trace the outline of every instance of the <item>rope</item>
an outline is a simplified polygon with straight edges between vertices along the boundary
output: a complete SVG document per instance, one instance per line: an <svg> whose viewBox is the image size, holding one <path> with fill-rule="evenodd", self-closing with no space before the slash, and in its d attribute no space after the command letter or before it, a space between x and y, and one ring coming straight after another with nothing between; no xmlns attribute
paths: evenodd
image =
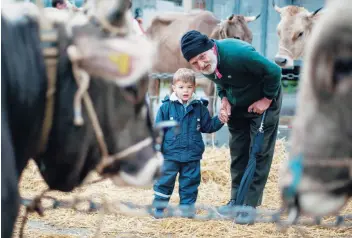
<svg viewBox="0 0 352 238"><path fill-rule="evenodd" d="M49 196L41 196L41 199L47 199L51 201L50 205L41 210L52 210L61 208L66 209L73 209L80 212L86 213L101 212L102 215L109 214L121 214L135 217L156 216L155 211L155 207L167 207L162 215L158 214L158 218L187 217L196 220L230 220L237 224L276 223L280 227L288 227L294 225L316 226L325 227L352 227L352 214L339 215L334 217L335 221L323 222L322 217L305 217L305 219L298 220L294 223L288 219L283 217L284 213L284 209L273 210L265 209L258 209L248 206L231 206L220 209L223 211L220 214L218 207L209 206L201 204L191 205L170 205L165 202L155 202L151 205L139 205L131 202L117 201L108 202L104 198L102 203L98 203L88 198L75 198L71 200L59 200ZM29 206L39 199L22 199L22 205ZM96 235L98 235L101 229L99 225ZM99 223L102 223L102 217Z"/></svg>
<svg viewBox="0 0 352 238"><path fill-rule="evenodd" d="M74 45L70 45L67 50L68 55L72 63L72 68L76 82L78 86L78 90L75 95L74 100L74 123L79 125L83 125L83 121L81 108L82 98L84 102L96 136L102 154L103 160L109 156L107 146L104 139L104 135L99 123L99 121L92 102L87 92L89 85L89 77L88 73L78 67L78 62L81 58L81 55L78 50Z"/></svg>
<svg viewBox="0 0 352 238"><path fill-rule="evenodd" d="M44 215L44 209L41 203L41 201L45 194L46 193L50 191L50 189L45 189L41 194L36 197L30 202L25 205L26 208L24 218L23 216L22 222L19 233L19 237L21 238L25 237L23 236L24 232L24 228L28 220L28 217L29 213L37 212L39 215L43 217Z"/></svg>

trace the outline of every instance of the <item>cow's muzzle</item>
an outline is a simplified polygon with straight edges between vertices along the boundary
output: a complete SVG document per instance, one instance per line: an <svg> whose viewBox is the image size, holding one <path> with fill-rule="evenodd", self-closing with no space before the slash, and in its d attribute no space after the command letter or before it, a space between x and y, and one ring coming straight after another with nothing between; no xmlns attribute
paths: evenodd
<svg viewBox="0 0 352 238"><path fill-rule="evenodd" d="M119 172L115 175L111 177L112 181L119 186L131 186L142 187L149 186L153 183L155 179L159 178L161 174L161 170L163 163L163 156L158 152L151 155L150 151L146 150L141 150L138 154L136 158L129 160L121 161L119 168Z"/></svg>
<svg viewBox="0 0 352 238"><path fill-rule="evenodd" d="M133 152L133 154L129 154L129 158L126 158L122 160L116 160L110 165L104 169L103 174L110 174L113 181L116 185L121 186L131 185L134 186L142 187L151 185L154 180L160 177L161 173L161 169L163 164L163 157L161 153L162 142L164 136L165 130L172 128L178 131L178 123L174 121L164 121L157 124L154 129L154 141L147 146L136 148ZM126 156L128 152L126 149L125 152L121 152ZM128 151L131 153L133 151Z"/></svg>
<svg viewBox="0 0 352 238"><path fill-rule="evenodd" d="M280 57L275 57L275 63L279 65L280 66L284 66L286 64L287 60L286 58Z"/></svg>
<svg viewBox="0 0 352 238"><path fill-rule="evenodd" d="M281 67L282 68L292 68L294 66L294 62L293 59L287 56L283 55L276 55L274 59L275 63Z"/></svg>

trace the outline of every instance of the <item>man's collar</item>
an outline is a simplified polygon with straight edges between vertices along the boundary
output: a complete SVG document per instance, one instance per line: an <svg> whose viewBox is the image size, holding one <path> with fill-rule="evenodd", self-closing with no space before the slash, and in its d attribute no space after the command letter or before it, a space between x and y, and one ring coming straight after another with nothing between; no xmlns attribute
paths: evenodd
<svg viewBox="0 0 352 238"><path fill-rule="evenodd" d="M222 77L222 74L220 73L218 69L220 65L220 55L218 49L218 47L215 41L214 42L214 46L213 50L215 54L217 57L217 64L214 74L215 72L216 77L219 79L223 78Z"/></svg>
<svg viewBox="0 0 352 238"><path fill-rule="evenodd" d="M220 54L218 48L217 42L215 40L211 40L214 42L214 52L217 56L217 67L219 67L220 63Z"/></svg>

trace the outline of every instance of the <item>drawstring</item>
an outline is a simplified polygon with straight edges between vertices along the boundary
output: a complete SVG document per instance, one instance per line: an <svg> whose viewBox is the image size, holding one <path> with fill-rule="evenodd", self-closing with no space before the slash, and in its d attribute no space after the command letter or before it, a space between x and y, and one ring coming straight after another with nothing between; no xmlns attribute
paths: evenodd
<svg viewBox="0 0 352 238"><path fill-rule="evenodd" d="M262 115L261 123L259 128L258 131L262 133L264 132L264 122L266 115L266 111L264 111L264 113Z"/></svg>

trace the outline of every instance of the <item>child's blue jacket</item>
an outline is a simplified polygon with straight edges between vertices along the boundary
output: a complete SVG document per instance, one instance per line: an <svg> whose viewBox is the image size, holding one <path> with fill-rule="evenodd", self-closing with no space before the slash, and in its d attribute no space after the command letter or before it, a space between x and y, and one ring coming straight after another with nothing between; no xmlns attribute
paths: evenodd
<svg viewBox="0 0 352 238"><path fill-rule="evenodd" d="M172 128L166 130L162 147L163 156L165 160L170 160L182 162L187 162L201 159L205 148L201 133L212 133L220 129L223 125L218 118L218 115L211 118L207 107L208 101L203 99L199 100L193 97L186 106L180 102L175 93L173 93L170 97L166 96L159 109L156 118L156 123L166 120L176 120L180 126L179 131Z"/></svg>

